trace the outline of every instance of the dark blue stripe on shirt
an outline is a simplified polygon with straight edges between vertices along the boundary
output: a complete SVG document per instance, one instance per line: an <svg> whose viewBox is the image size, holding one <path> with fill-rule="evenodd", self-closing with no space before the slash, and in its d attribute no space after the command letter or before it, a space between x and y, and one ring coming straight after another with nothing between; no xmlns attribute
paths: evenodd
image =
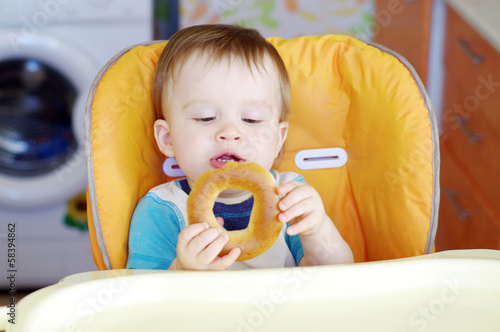
<svg viewBox="0 0 500 332"><path fill-rule="evenodd" d="M250 217L254 199L251 196L251 198L241 203L231 205L215 202L213 211L216 217L222 217L224 220L224 228L229 231L236 230L240 230L248 227ZM181 188L188 196L191 190L186 178L179 181Z"/></svg>

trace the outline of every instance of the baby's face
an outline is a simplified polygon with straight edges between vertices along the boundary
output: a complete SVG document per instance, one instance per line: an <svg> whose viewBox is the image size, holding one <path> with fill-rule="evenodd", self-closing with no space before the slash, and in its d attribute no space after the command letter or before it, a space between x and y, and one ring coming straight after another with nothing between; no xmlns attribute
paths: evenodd
<svg viewBox="0 0 500 332"><path fill-rule="evenodd" d="M171 80L164 107L169 133L169 142L173 155L186 175L191 185L205 170L223 167L230 160L238 162L254 162L269 170L286 137L288 124L278 122L281 110L280 87L277 70L267 57L264 61L264 68L251 70L237 58L229 63L226 59L213 64L207 64L206 58L190 57L173 83Z"/></svg>

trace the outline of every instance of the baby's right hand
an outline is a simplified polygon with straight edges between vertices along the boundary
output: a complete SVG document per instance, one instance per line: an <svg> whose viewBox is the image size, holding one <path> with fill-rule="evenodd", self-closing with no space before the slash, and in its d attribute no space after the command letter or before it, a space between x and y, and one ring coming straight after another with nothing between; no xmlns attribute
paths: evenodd
<svg viewBox="0 0 500 332"><path fill-rule="evenodd" d="M172 263L170 269L181 270L225 270L235 262L242 251L238 248L234 248L227 254L221 257L217 256L228 241L228 236L220 231L220 229L211 227L204 223L198 223L185 227L180 233L178 237L177 252L177 257Z"/></svg>

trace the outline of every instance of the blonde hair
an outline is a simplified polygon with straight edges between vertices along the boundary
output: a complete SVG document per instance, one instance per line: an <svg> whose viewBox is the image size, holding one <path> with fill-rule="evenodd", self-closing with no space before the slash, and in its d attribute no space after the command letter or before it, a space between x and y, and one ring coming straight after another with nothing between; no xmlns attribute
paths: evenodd
<svg viewBox="0 0 500 332"><path fill-rule="evenodd" d="M267 55L276 67L279 74L279 78L281 94L281 109L279 121L286 121L289 113L290 93L290 82L286 68L280 56L274 46L264 39L258 31L253 29L231 25L213 24L215 25L202 25L192 26L181 30L174 34L167 44L158 61L155 73L152 92L153 101L157 119L163 118L163 102L165 87L169 79L175 79L176 74L189 57L195 54L208 54L210 59L215 62L225 59L240 59L251 69L254 65L259 71L263 66L263 60Z"/></svg>

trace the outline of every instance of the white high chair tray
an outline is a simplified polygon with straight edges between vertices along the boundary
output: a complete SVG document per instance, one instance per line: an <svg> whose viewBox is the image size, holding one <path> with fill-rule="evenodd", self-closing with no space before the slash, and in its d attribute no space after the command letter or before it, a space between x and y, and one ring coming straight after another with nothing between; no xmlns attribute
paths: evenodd
<svg viewBox="0 0 500 332"><path fill-rule="evenodd" d="M442 252L413 258L338 266L215 272L183 272L128 270L115 270L83 273L64 278L61 282L28 295L16 306L15 325L3 321L8 315L1 313L0 328L5 327L7 332L26 331L203 331L396 331L498 331L500 324L500 251L490 250L467 250Z"/></svg>

